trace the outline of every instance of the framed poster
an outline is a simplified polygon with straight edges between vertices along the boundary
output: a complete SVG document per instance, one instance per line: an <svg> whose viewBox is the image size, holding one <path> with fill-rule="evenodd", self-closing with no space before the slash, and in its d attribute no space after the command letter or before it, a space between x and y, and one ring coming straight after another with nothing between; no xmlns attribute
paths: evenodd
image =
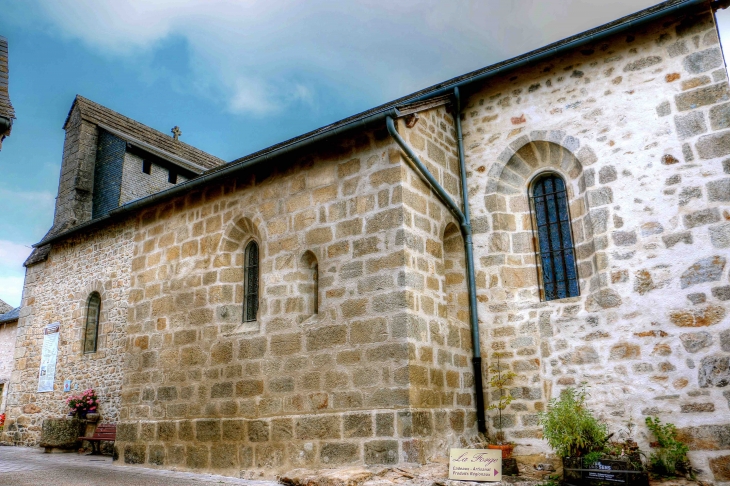
<svg viewBox="0 0 730 486"><path fill-rule="evenodd" d="M54 384L58 349L58 344L60 332L60 322L54 322L45 327L43 333L44 335L43 340L40 369L39 370L38 392L52 392Z"/></svg>

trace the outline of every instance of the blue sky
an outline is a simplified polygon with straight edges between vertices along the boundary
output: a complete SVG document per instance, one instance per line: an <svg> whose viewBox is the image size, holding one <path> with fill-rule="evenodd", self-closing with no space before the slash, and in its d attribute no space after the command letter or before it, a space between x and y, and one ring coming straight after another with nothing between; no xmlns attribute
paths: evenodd
<svg viewBox="0 0 730 486"><path fill-rule="evenodd" d="M657 3L650 0L451 0L447 2L434 0L253 0L72 0L28 1L3 2L0 32L9 41L10 93L17 117L11 137L4 142L0 162L0 299L19 306L24 274L23 259L51 226L64 138L62 124L77 93L168 134L173 125L181 126L183 140L228 161L454 76L506 59Z"/></svg>

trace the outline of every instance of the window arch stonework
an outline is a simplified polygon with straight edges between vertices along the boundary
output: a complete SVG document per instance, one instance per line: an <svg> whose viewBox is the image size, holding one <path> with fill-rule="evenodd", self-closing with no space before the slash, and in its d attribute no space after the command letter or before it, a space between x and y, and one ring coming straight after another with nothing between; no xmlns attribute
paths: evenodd
<svg viewBox="0 0 730 486"><path fill-rule="evenodd" d="M262 317L267 314L267 304L264 298L265 282L263 270L266 249L258 225L253 218L243 216L234 220L225 230L214 265L224 269L224 274L221 292L233 294L233 302L220 303L215 310L216 320L225 325L222 329L224 333L235 332L248 332L260 330ZM247 270L253 270L247 259L251 255L251 250L255 247L256 256L255 280L248 279L253 275ZM255 302L252 308L250 299L255 293ZM251 287L252 280L256 283L255 288Z"/></svg>
<svg viewBox="0 0 730 486"><path fill-rule="evenodd" d="M504 289L505 298L540 300L542 277L537 259L537 238L529 194L531 183L547 173L555 173L564 180L571 223L574 250L581 294L598 290L605 282L606 277L600 275L605 257L599 251L605 238L605 225L595 225L595 221L605 221L610 210L606 205L591 205L591 191L588 187L584 166L596 162L595 153L588 147L581 147L578 140L561 132L534 132L529 136L523 136L516 140L499 156L498 161L490 168L485 197L485 205L492 223L492 231L489 236L488 249L493 258L503 262L497 276L500 287Z"/></svg>

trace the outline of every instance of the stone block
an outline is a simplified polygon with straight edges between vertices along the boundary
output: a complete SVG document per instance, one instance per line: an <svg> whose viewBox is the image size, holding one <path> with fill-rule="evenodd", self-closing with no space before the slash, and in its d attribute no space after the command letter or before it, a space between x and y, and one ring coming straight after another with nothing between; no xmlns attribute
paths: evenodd
<svg viewBox="0 0 730 486"><path fill-rule="evenodd" d="M721 179L707 183L707 188L708 200L711 202L725 202L730 201L730 178Z"/></svg>
<svg viewBox="0 0 730 486"><path fill-rule="evenodd" d="M712 473L715 481L720 482L730 482L730 455L721 455L723 456L714 457L709 459L709 466Z"/></svg>
<svg viewBox="0 0 730 486"><path fill-rule="evenodd" d="M628 63L624 66L623 71L626 72L632 72L641 70L654 65L658 64L662 62L662 58L658 56L648 56Z"/></svg>
<svg viewBox="0 0 730 486"><path fill-rule="evenodd" d="M678 428L678 432L677 439L689 446L690 450L719 450L730 449L730 425L700 425L702 426Z"/></svg>
<svg viewBox="0 0 730 486"><path fill-rule="evenodd" d="M39 445L43 447L61 449L76 450L80 447L81 443L77 438L84 435L86 427L86 422L78 419L56 418L50 418L43 420L41 427L41 433ZM130 441L136 440L136 424L119 424L126 426L122 433Z"/></svg>
<svg viewBox="0 0 730 486"><path fill-rule="evenodd" d="M313 351L330 348L336 346L345 344L347 340L347 326L343 325L336 325L334 326L328 326L308 331L306 337L306 345L308 351Z"/></svg>
<svg viewBox="0 0 730 486"><path fill-rule="evenodd" d="M220 470L230 470L237 467L238 459L237 455L238 455L237 445L232 443L219 443L217 444L213 444L211 448L211 464L212 468Z"/></svg>
<svg viewBox="0 0 730 486"><path fill-rule="evenodd" d="M689 229L717 222L721 220L720 214L718 208L708 208L684 215L684 225Z"/></svg>
<svg viewBox="0 0 730 486"><path fill-rule="evenodd" d="M714 306L710 305L700 309L670 311L669 316L670 322L680 327L706 327L716 324L722 320L726 313L725 307L719 306Z"/></svg>
<svg viewBox="0 0 730 486"><path fill-rule="evenodd" d="M221 434L221 428L220 420L209 419L195 421L196 440L201 441L216 441L220 440Z"/></svg>
<svg viewBox="0 0 730 486"><path fill-rule="evenodd" d="M635 231L614 231L611 235L613 241L615 245L620 246L627 246L634 245L637 241L637 236Z"/></svg>
<svg viewBox="0 0 730 486"><path fill-rule="evenodd" d="M146 446L143 444L127 444L124 448L124 464L144 464L146 461Z"/></svg>
<svg viewBox="0 0 730 486"><path fill-rule="evenodd" d="M679 335L682 344L688 353L695 353L707 347L711 346L713 342L712 336L709 332L701 331L703 332L684 333Z"/></svg>
<svg viewBox="0 0 730 486"><path fill-rule="evenodd" d="M690 246L693 242L692 234L688 231L683 232L665 236L662 237L662 240L667 248L671 248L679 243L683 243Z"/></svg>
<svg viewBox="0 0 730 486"><path fill-rule="evenodd" d="M371 414L355 414L351 415L345 415L343 419L344 438L369 437L373 436L373 430L372 423L373 419Z"/></svg>
<svg viewBox="0 0 730 486"><path fill-rule="evenodd" d="M714 248L730 248L730 222L726 223L722 223L718 225L709 227L710 240Z"/></svg>
<svg viewBox="0 0 730 486"><path fill-rule="evenodd" d="M698 384L701 388L714 387L724 387L730 384L730 356L716 355L703 357L698 370Z"/></svg>
<svg viewBox="0 0 730 486"><path fill-rule="evenodd" d="M619 360L636 359L640 358L641 354L640 346L623 342L625 343L619 343L611 347L609 354L609 360Z"/></svg>
<svg viewBox="0 0 730 486"><path fill-rule="evenodd" d="M253 420L248 422L247 426L248 438L249 442L265 442L269 441L270 435L270 426L268 421L262 420Z"/></svg>
<svg viewBox="0 0 730 486"><path fill-rule="evenodd" d="M697 74L706 72L721 66L723 65L723 59L721 50L717 47L712 48L690 54L683 61L683 65L686 71L692 74Z"/></svg>
<svg viewBox="0 0 730 486"><path fill-rule="evenodd" d="M710 159L722 156L730 153L730 131L724 131L711 134L700 137L695 146L699 155L700 159Z"/></svg>
<svg viewBox="0 0 730 486"><path fill-rule="evenodd" d="M700 107L730 100L727 83L720 83L675 95L675 103L679 111L686 111Z"/></svg>
<svg viewBox="0 0 730 486"><path fill-rule="evenodd" d="M712 296L721 301L725 301L730 300L730 286L723 286L719 287L715 287L711 289Z"/></svg>
<svg viewBox="0 0 730 486"><path fill-rule="evenodd" d="M352 464L361 461L360 447L355 443L341 442L343 443L324 443L320 449L320 459L321 463L329 466L336 465Z"/></svg>
<svg viewBox="0 0 730 486"><path fill-rule="evenodd" d="M340 418L337 416L312 416L310 417L301 417L296 419L296 437L302 440L325 439L332 439L341 438L340 425Z"/></svg>
<svg viewBox="0 0 730 486"><path fill-rule="evenodd" d="M380 413L376 413L375 419L376 425L376 436L381 437L390 437L394 436L395 431L394 426L394 420L395 416L394 413L388 412L384 412Z"/></svg>
<svg viewBox="0 0 730 486"><path fill-rule="evenodd" d="M713 130L720 130L730 128L730 103L724 103L712 107L709 112L710 125Z"/></svg>
<svg viewBox="0 0 730 486"><path fill-rule="evenodd" d="M373 441L369 441L364 444L365 454L365 463L368 465L381 465L398 464L398 442L395 440L375 440Z"/></svg>
<svg viewBox="0 0 730 486"><path fill-rule="evenodd" d="M719 281L725 268L726 260L723 256L715 255L715 256L704 258L696 262L683 273L680 278L681 288L683 289L701 283L706 282Z"/></svg>
<svg viewBox="0 0 730 486"><path fill-rule="evenodd" d="M590 207L593 208L609 204L613 202L613 193L610 187L602 187L600 188L588 191L588 202Z"/></svg>
<svg viewBox="0 0 730 486"><path fill-rule="evenodd" d="M665 101L656 106L656 111L658 116L661 117L667 116L671 114L671 106L669 102Z"/></svg>
<svg viewBox="0 0 730 486"><path fill-rule="evenodd" d="M679 114L674 117L675 124L679 138L681 140L699 135L707 132L707 127L705 122L704 115L701 111L694 111L684 115Z"/></svg>

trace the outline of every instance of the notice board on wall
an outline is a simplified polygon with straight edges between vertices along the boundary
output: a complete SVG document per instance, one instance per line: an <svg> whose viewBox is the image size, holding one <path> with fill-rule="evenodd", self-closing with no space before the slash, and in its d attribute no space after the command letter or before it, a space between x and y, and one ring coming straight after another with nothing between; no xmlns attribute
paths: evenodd
<svg viewBox="0 0 730 486"><path fill-rule="evenodd" d="M54 384L60 331L60 322L54 322L45 327L43 333L44 335L39 373L38 392L52 392Z"/></svg>

